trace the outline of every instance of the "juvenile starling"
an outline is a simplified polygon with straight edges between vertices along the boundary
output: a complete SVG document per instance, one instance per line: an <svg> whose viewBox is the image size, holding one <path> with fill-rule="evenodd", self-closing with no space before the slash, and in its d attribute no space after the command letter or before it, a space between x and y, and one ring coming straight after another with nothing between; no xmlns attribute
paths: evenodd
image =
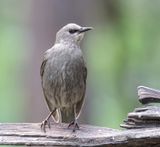
<svg viewBox="0 0 160 147"><path fill-rule="evenodd" d="M68 127L73 126L73 131L79 128L77 120L80 114L82 106L84 101L86 86L87 70L83 56L80 46L80 43L83 38L85 32L91 30L91 27L82 27L76 24L70 23L63 27L57 32L56 37L55 43L52 48L47 50L44 55L44 59L41 66L40 73L41 77L44 96L50 111L50 113L44 121L42 122L41 127L45 133L45 127L47 124L50 128L49 117L53 116L54 121L57 122L69 123Z"/></svg>

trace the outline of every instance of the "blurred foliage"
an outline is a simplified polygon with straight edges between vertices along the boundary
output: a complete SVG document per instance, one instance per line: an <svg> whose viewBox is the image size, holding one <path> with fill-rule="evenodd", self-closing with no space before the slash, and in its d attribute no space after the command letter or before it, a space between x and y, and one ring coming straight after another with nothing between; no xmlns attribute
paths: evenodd
<svg viewBox="0 0 160 147"><path fill-rule="evenodd" d="M160 1L158 0L150 1L152 0L103 0L101 4L98 0L94 5L99 7L100 12L94 10L94 8L89 9L90 13L87 14L85 19L90 21L89 15L96 14L90 18L99 17L99 21L95 22L94 31L90 32L86 38L86 48L85 52L87 57L89 89L89 108L89 115L88 120L93 124L117 128L126 116L128 112L133 110L138 104L136 87L139 85L143 85L160 89L159 75L160 75L159 63L160 49ZM37 15L42 8L34 7L31 5L33 1L17 0L0 0L0 80L0 122L10 122L22 120L24 116L24 108L28 99L25 95L27 89L23 89L24 79L24 69L26 60L29 60L28 54L30 45L26 46L27 42L25 36L27 36L29 31L27 28L29 24L33 24L28 21L34 21L28 17L31 9L36 8L37 10L35 16L39 16L38 23L34 22L36 25L40 25L41 16ZM62 11L61 15L65 15L66 11ZM49 10L45 11L42 11L43 14ZM47 12L44 16L48 17ZM43 29L43 25L39 28ZM30 34L30 38L34 37ZM71 3L74 1L67 1ZM48 32L52 32L50 29ZM30 65L30 70L32 69Z"/></svg>
<svg viewBox="0 0 160 147"><path fill-rule="evenodd" d="M106 24L102 24L94 28L96 28L90 37L87 45L88 49L86 52L89 69L89 76L90 86L93 92L90 99L91 104L91 108L90 113L91 119L95 124L117 128L126 116L128 112L133 110L134 107L138 106L138 103L136 87L140 85L144 85L154 87L160 87L160 82L158 82L159 77L160 73L159 65L160 61L160 28L159 30L160 22L160 11L159 7L160 5L160 1L156 0L154 1L137 0L125 1L127 0L122 0L117 2L117 9L118 13L117 18L112 21L106 21Z"/></svg>
<svg viewBox="0 0 160 147"><path fill-rule="evenodd" d="M13 2L9 1L11 2L10 4L8 0L5 1L1 0L0 3L0 56L0 122L17 122L18 120L22 120L24 114L23 110L25 101L24 92L21 74L23 73L22 69L25 59L26 52L26 48L24 46L24 37L23 39L24 31L20 24L17 25L14 20L19 14L17 7L17 6L13 5L9 5ZM17 12L13 11L16 10Z"/></svg>

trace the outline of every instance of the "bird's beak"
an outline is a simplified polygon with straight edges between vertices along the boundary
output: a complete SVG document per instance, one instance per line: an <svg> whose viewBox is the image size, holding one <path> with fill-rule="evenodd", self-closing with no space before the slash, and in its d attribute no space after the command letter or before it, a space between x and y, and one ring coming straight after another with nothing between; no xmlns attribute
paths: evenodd
<svg viewBox="0 0 160 147"><path fill-rule="evenodd" d="M91 27L82 27L79 31L79 33L81 33L94 29Z"/></svg>

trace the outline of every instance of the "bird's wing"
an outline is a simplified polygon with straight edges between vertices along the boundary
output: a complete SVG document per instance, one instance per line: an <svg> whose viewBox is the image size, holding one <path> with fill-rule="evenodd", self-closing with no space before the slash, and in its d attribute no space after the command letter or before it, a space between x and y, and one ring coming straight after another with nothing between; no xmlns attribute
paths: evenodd
<svg viewBox="0 0 160 147"><path fill-rule="evenodd" d="M55 122L58 123L60 120L59 116L60 118L59 113L59 112L51 103L50 105L50 101L46 98L45 94L44 94L46 102L50 112L54 111L54 113L52 113L52 117ZM44 91L44 93L45 93L45 92Z"/></svg>
<svg viewBox="0 0 160 147"><path fill-rule="evenodd" d="M81 99L76 105L76 118L78 118L80 114L81 110L84 100L86 89L86 85L87 73L87 69L85 65L83 68L83 73L84 85L83 94Z"/></svg>
<svg viewBox="0 0 160 147"><path fill-rule="evenodd" d="M46 101L49 109L51 113L54 109L53 107L50 107L53 105L50 105L50 103L46 97L45 91L43 87L43 76L45 68L45 66L47 62L47 59L44 55L44 58L40 68L40 73L42 84L43 93ZM52 115L55 122L59 122L59 116L58 111L55 111Z"/></svg>
<svg viewBox="0 0 160 147"><path fill-rule="evenodd" d="M40 73L42 79L43 75L45 68L46 63L48 60L48 53L52 48L48 49L44 54L43 61L40 68Z"/></svg>
<svg viewBox="0 0 160 147"><path fill-rule="evenodd" d="M43 75L45 67L47 60L48 59L44 59L41 65L40 69L40 73L41 79L43 76Z"/></svg>

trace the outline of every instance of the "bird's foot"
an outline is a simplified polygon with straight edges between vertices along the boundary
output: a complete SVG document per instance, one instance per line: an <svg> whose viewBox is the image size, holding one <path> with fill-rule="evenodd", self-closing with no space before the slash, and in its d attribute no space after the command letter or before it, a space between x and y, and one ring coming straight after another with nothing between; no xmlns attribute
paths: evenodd
<svg viewBox="0 0 160 147"><path fill-rule="evenodd" d="M46 125L48 125L49 130L51 128L49 118L50 120L51 115L57 110L55 108L54 110L50 112L46 119L41 123L41 131L42 129L45 133L46 131Z"/></svg>
<svg viewBox="0 0 160 147"><path fill-rule="evenodd" d="M72 125L73 127L73 132L76 132L74 131L79 130L79 126L77 120L75 120L71 122L68 126L69 129Z"/></svg>
<svg viewBox="0 0 160 147"><path fill-rule="evenodd" d="M46 120L42 121L41 126L41 131L42 129L45 133L46 131L46 124L50 130L50 127L51 129L50 122L48 119L44 119Z"/></svg>

